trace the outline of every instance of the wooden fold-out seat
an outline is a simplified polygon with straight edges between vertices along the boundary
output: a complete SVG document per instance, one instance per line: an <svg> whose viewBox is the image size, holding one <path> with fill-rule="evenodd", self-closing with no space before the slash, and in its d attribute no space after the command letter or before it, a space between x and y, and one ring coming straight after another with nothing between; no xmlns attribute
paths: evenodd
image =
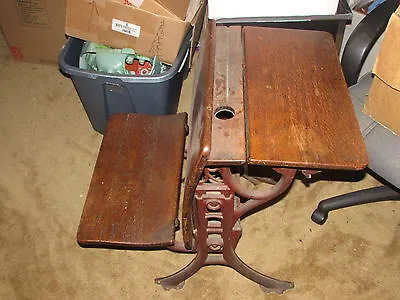
<svg viewBox="0 0 400 300"><path fill-rule="evenodd" d="M80 223L77 236L79 244L83 246L139 248L160 247L166 247L174 244L179 202L179 197L185 140L187 133L187 113L181 113L176 115L160 116L150 116L139 114L118 114L111 117L108 123L94 171Z"/></svg>
<svg viewBox="0 0 400 300"><path fill-rule="evenodd" d="M181 250L194 248L194 232L195 226L193 218L196 209L194 199L195 190L204 168L211 148L211 130L213 75L211 60L214 58L213 49L207 29L201 39L204 46L198 58L198 69L194 77L195 89L190 126L187 126L187 113L162 116L151 116L139 114L117 114L110 117L99 153L77 234L78 243L83 246L127 248L158 249L176 245L175 234L179 223L178 214L185 140L189 127L191 132L187 149L187 169L182 200L182 218L181 227L184 245Z"/></svg>

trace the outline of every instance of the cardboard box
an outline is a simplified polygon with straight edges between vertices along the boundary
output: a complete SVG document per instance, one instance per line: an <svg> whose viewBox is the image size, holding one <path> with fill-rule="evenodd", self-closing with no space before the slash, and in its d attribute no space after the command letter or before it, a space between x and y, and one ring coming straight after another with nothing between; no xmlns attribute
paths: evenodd
<svg viewBox="0 0 400 300"><path fill-rule="evenodd" d="M400 59L399 55L400 43L400 6L392 16L389 22L374 66L373 73L375 74L368 98L364 107L364 112L399 136L400 134Z"/></svg>
<svg viewBox="0 0 400 300"><path fill-rule="evenodd" d="M0 27L12 55L14 59L33 62L57 63L59 53L66 40L64 32L65 14L65 0L0 0Z"/></svg>
<svg viewBox="0 0 400 300"><path fill-rule="evenodd" d="M65 31L67 35L103 44L117 48L132 48L140 54L152 57L157 56L159 60L171 64L175 59L182 43L189 30L193 30L193 35L198 36L197 31L202 27L196 26L202 12L204 12L205 1L200 0L128 0L141 6L127 5L125 0L67 0L66 24ZM185 16L182 15L185 10Z"/></svg>

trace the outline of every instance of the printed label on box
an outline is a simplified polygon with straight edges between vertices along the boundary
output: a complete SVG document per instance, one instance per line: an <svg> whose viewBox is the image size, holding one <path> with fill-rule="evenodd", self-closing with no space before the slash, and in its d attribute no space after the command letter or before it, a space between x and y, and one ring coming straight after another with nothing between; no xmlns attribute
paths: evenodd
<svg viewBox="0 0 400 300"><path fill-rule="evenodd" d="M140 35L141 26L133 24L123 21L113 18L112 21L112 30L138 38Z"/></svg>
<svg viewBox="0 0 400 300"><path fill-rule="evenodd" d="M19 18L22 25L27 26L41 27L50 28L50 22L46 8L43 0L16 0L16 7Z"/></svg>

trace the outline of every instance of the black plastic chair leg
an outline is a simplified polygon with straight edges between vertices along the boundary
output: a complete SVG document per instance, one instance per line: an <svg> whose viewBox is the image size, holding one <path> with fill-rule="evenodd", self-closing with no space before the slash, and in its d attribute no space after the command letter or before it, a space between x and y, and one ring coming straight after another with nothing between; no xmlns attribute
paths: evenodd
<svg viewBox="0 0 400 300"><path fill-rule="evenodd" d="M322 226L326 221L328 217L328 213L333 210L335 210L352 206L370 203L384 201L396 200L400 200L400 192L395 190L389 186L382 186L378 187L370 188L326 199L320 202L318 206L314 211L311 217L312 221Z"/></svg>

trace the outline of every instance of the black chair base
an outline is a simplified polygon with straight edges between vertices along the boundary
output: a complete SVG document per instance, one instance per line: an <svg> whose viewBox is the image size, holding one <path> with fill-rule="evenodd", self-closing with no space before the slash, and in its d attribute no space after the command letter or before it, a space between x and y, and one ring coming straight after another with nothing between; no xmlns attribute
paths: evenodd
<svg viewBox="0 0 400 300"><path fill-rule="evenodd" d="M376 202L396 200L400 200L400 192L394 189L389 186L380 186L378 187L370 188L326 199L320 202L318 206L314 211L311 217L312 221L322 226L326 221L328 217L328 213L333 210L364 204Z"/></svg>

